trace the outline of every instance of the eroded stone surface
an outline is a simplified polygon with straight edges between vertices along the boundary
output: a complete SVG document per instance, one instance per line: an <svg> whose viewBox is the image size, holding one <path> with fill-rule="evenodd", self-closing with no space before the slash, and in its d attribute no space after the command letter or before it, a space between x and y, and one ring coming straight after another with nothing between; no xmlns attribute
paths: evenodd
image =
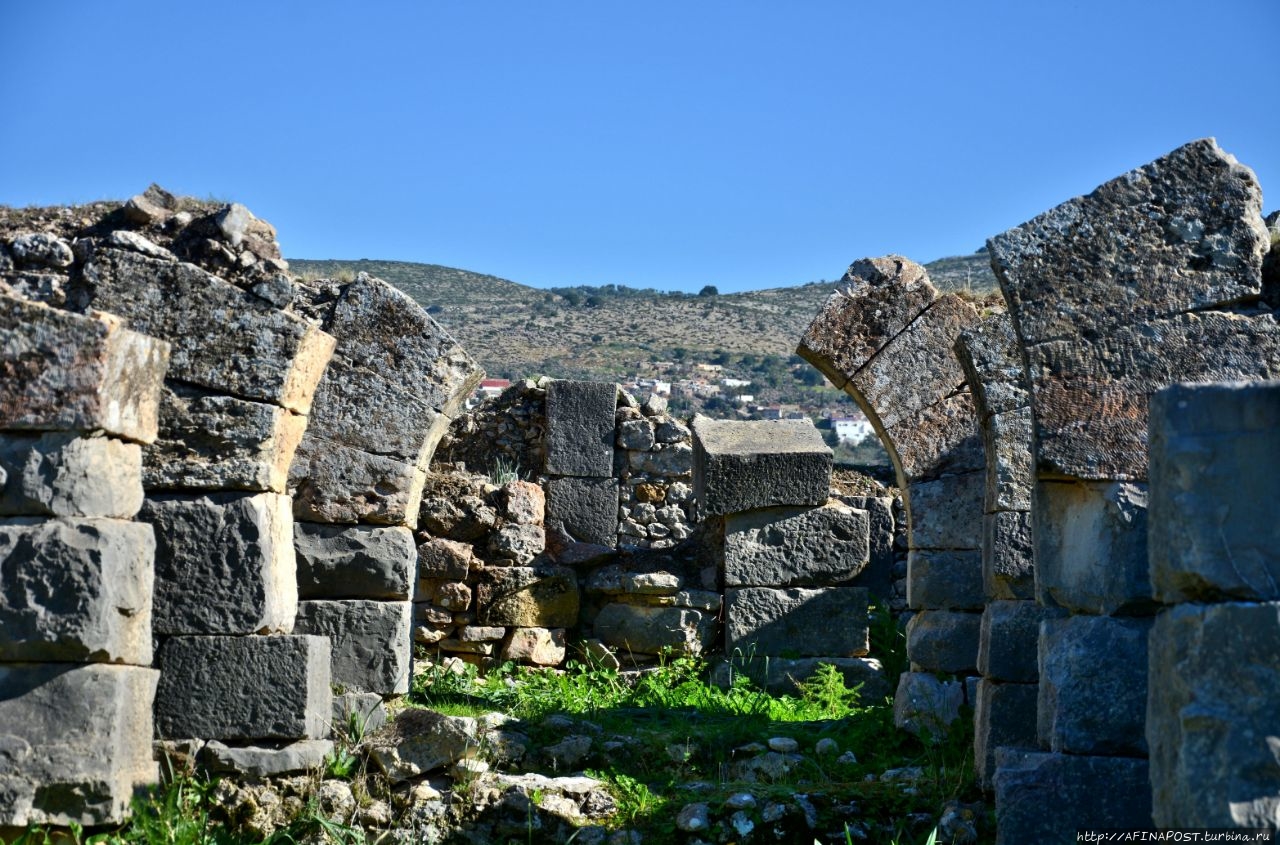
<svg viewBox="0 0 1280 845"><path fill-rule="evenodd" d="M339 600L311 600L299 602L294 631L299 634L321 635L329 638L332 656L331 680L346 689L380 693L386 695L407 693L409 686L411 663L413 607L408 601Z"/></svg>
<svg viewBox="0 0 1280 845"><path fill-rule="evenodd" d="M619 480L612 478L587 478L566 477L549 479L547 487L546 518L548 525L566 533L576 541L611 547L617 544L619 488Z"/></svg>
<svg viewBox="0 0 1280 845"><path fill-rule="evenodd" d="M851 581L863 571L868 561L869 532L867 512L830 504L819 508L777 508L730 515L725 522L725 586L792 586L833 585Z"/></svg>
<svg viewBox="0 0 1280 845"><path fill-rule="evenodd" d="M349 523L362 522L391 525L415 525L426 480L426 472L414 463L360 451L306 435L298 449L290 471L289 484L294 491L294 513L297 520L324 523Z"/></svg>
<svg viewBox="0 0 1280 845"><path fill-rule="evenodd" d="M555 475L593 477L610 477L613 473L613 458L617 388L615 384L579 381L553 380L547 385L546 404L547 426L546 455L546 472Z"/></svg>
<svg viewBox="0 0 1280 845"><path fill-rule="evenodd" d="M241 399L171 382L166 384L162 395L157 442L144 452L143 481L147 490L237 490L285 492L289 469L308 423L308 418L274 404Z"/></svg>
<svg viewBox="0 0 1280 845"><path fill-rule="evenodd" d="M762 587L726 588L725 595L725 650L730 655L739 650L744 654L779 656L827 656L852 657L866 655L869 648L867 615L869 594L865 588L849 587L771 589ZM840 620L837 626L831 620Z"/></svg>
<svg viewBox="0 0 1280 845"><path fill-rule="evenodd" d="M1024 845L1028 843L1067 843L1076 841L1077 831L1083 829L1107 829L1124 830L1145 829L1151 826L1151 792L1148 780L1148 762L1144 759L1035 752L1009 748L997 751L994 784L996 797L997 845Z"/></svg>
<svg viewBox="0 0 1280 845"><path fill-rule="evenodd" d="M914 670L941 672L959 674L976 672L982 615L978 613L940 610L927 610L914 614L907 626L907 654Z"/></svg>
<svg viewBox="0 0 1280 845"><path fill-rule="evenodd" d="M162 739L198 738L227 740L318 739L328 735L332 701L329 640L320 636L184 636L167 639L158 652L158 664L162 674L155 701L156 731Z"/></svg>
<svg viewBox="0 0 1280 845"><path fill-rule="evenodd" d="M83 267L83 288L76 298L77 305L120 315L134 330L169 342L172 346L167 377L253 400L269 402L303 414L308 412L315 389L335 346L333 338L295 315L283 311L192 264L150 258L135 252L104 248L96 250Z"/></svg>
<svg viewBox="0 0 1280 845"><path fill-rule="evenodd" d="M693 420L695 493L702 516L720 515L774 506L815 506L825 503L828 495L833 455L810 420L752 421L725 421L699 416Z"/></svg>
<svg viewBox="0 0 1280 845"><path fill-rule="evenodd" d="M136 442L149 443L156 438L160 389L169 361L169 343L127 329L118 318L101 314L83 316L0 295L0 429L74 431L100 430Z"/></svg>
<svg viewBox="0 0 1280 845"><path fill-rule="evenodd" d="M158 772L151 753L152 731L152 704L159 672L134 666L76 665L64 663L0 664L0 746L4 751L0 782L0 826L23 827L30 824L65 826L71 824L91 825L119 823L127 817L135 788L156 783Z"/></svg>
<svg viewBox="0 0 1280 845"><path fill-rule="evenodd" d="M480 624L521 627L570 627L577 624L580 599L576 575L570 567L495 567L484 571L477 589L477 620Z"/></svg>
<svg viewBox="0 0 1280 845"><path fill-rule="evenodd" d="M399 600L410 598L417 575L418 554L412 532L406 527L330 525L298 522L294 526L294 543L296 555L298 591L301 598L353 598Z"/></svg>
<svg viewBox="0 0 1280 845"><path fill-rule="evenodd" d="M142 505L142 449L138 444L100 435L86 436L75 432L21 433L0 433L0 515L31 515L131 519Z"/></svg>
<svg viewBox="0 0 1280 845"><path fill-rule="evenodd" d="M710 614L696 609L673 607L653 607L616 603L612 603L601 609L594 622L595 636L606 644L615 648L621 653L659 654L668 649L680 654L700 654L708 647L715 634L715 618Z"/></svg>
<svg viewBox="0 0 1280 845"><path fill-rule="evenodd" d="M152 656L151 634L154 537L149 525L105 519L57 519L13 518L0 521L0 661L115 662L149 666Z"/></svg>
<svg viewBox="0 0 1280 845"><path fill-rule="evenodd" d="M1076 754L1115 754L1143 756L1148 752L1144 726L1147 702L1148 660L1147 641L1152 619L1100 617L1082 615L1044 621L1040 629L1038 731L1041 743L1052 750Z"/></svg>
<svg viewBox="0 0 1280 845"><path fill-rule="evenodd" d="M1280 496L1280 383L1263 384L1177 385L1157 394L1151 405L1151 479L1149 553L1152 583L1160 601L1271 600L1280 599L1280 520L1275 517Z"/></svg>
<svg viewBox="0 0 1280 845"><path fill-rule="evenodd" d="M148 499L139 517L156 528L154 629L159 634L247 634L257 632L287 632L292 629L298 599L293 531L289 497L272 493L247 494L219 493L200 496L164 495Z"/></svg>
<svg viewBox="0 0 1280 845"><path fill-rule="evenodd" d="M1280 669L1274 656L1280 652L1280 603L1228 603L1213 605L1183 604L1158 616L1150 636L1150 693L1146 702L1146 738L1150 748L1154 822L1158 827L1274 827L1280 809L1280 788L1275 737L1280 736L1280 712L1275 705L1276 690L1280 690Z"/></svg>

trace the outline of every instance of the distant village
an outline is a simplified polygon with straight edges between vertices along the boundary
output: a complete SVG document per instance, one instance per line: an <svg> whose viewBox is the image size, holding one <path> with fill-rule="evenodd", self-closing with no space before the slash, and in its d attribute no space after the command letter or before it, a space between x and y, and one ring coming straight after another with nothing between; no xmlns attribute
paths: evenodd
<svg viewBox="0 0 1280 845"><path fill-rule="evenodd" d="M753 420L812 419L832 447L864 451L864 463L882 463L879 443L871 423L846 394L838 390L807 364L793 365L807 382L782 383L766 384L722 364L691 361L636 362L632 372L618 379L620 385L640 401L653 394L668 399L670 410L680 415L705 414L712 417ZM509 379L485 379L477 389L474 401L498 395L512 384Z"/></svg>

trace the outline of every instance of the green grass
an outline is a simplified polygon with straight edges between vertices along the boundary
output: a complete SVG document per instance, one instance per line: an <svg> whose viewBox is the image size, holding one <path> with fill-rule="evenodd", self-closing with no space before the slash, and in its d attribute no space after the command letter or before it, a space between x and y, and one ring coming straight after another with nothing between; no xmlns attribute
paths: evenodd
<svg viewBox="0 0 1280 845"><path fill-rule="evenodd" d="M590 723L598 743L613 737L626 738L624 750L590 756L588 774L606 782L620 808L613 823L641 831L647 845L679 841L673 821L681 807L696 800L711 803L714 812L733 793L749 789L762 804L774 797L783 802L797 792L823 793L835 804L856 802L861 819L874 819L882 835L872 841L905 845L923 841L922 834L907 835L907 817L916 813L938 813L947 799L977 800L972 767L972 734L967 721L940 743L926 743L893 727L891 699L864 702L859 690L848 688L838 670L828 666L800 685L797 695L773 695L753 685L746 671L735 672L727 689L710 683L710 666L695 657L670 658L651 671L631 676L586 660L570 661L561 673L504 664L481 676L472 666L456 672L440 668L419 677L409 697L412 704L459 716L500 711L520 721L516 729L529 736L535 749L557 743L567 734L564 726L546 726L548 716L559 715ZM804 760L787 772L745 783L737 778L739 764L757 754L747 747L774 737L791 737L799 742ZM906 665L902 635L886 612L876 615L872 636L887 670L897 673ZM889 768L922 767L925 776L910 790L877 777ZM841 752L852 751L857 762L841 762L813 753L817 740L832 738Z"/></svg>

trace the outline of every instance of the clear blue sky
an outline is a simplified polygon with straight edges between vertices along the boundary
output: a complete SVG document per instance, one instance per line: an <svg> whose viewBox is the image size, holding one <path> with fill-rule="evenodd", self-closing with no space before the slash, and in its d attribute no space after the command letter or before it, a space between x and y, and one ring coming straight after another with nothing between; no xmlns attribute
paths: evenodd
<svg viewBox="0 0 1280 845"><path fill-rule="evenodd" d="M1258 173L1272 209L1280 206L1280 8L1278 0L907 2L852 0L741 0L356 2L0 0L0 203L25 206L128 197L155 181L176 192L239 200L276 225L287 257L401 259L467 268L538 286L613 283L690 291L714 283L723 292L837 278L854 258L897 251L922 261L972 251L993 235L1191 139L1210 135Z"/></svg>

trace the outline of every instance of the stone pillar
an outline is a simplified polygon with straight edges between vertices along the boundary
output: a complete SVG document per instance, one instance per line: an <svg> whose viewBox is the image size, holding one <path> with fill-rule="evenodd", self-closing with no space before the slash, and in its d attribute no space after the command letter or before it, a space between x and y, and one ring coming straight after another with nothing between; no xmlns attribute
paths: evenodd
<svg viewBox="0 0 1280 845"><path fill-rule="evenodd" d="M310 419L289 477L294 494L300 593L295 629L299 633L329 636L333 646L332 681L347 690L389 695L407 692L410 680L414 623L414 589L420 583L415 528L429 465L438 443L484 374L459 345L412 299L389 284L362 273L351 284L307 283L303 293L318 303L314 315L336 340L334 357L317 388ZM445 614L474 613L456 589Z"/></svg>
<svg viewBox="0 0 1280 845"><path fill-rule="evenodd" d="M1261 265L1269 244L1260 213L1261 194L1254 175L1208 140L1194 142L988 241L992 262L1010 312L1031 395L1036 483L1031 501L1037 601L1071 615L1042 622L1040 642L1039 739L1061 763L996 765L995 786L1000 842L1073 841L1077 827L1149 825L1150 792L1144 775L1148 745L1143 732L1148 674L1147 641L1157 600L1148 573L1147 415L1149 396L1175 381L1274 378L1280 371L1280 333L1270 312L1256 308L1262 294ZM1082 795L1056 813L1034 819L1019 809L1042 772L1045 788ZM1107 814L1074 809L1085 806L1114 808Z"/></svg>
<svg viewBox="0 0 1280 845"><path fill-rule="evenodd" d="M1040 622L1056 612L1035 602L1030 514L1033 472L1030 399L1009 314L1001 312L960 333L954 347L974 399L986 459L982 559L983 584L986 601L979 637L978 668L982 676L975 702L975 770L981 787L991 790L999 747L1033 748L1037 746L1038 644Z"/></svg>
<svg viewBox="0 0 1280 845"><path fill-rule="evenodd" d="M264 756L315 764L328 748L329 682L327 639L293 636L298 600L292 507L287 485L288 473L309 418L317 385L330 360L335 339L289 309L295 288L267 262L279 262L272 229L241 206L226 206L198 216L156 206L158 219L106 218L95 232L78 240L78 264L68 302L76 308L116 312L133 327L170 342L173 350L160 405L158 438L143 455L143 482L148 495L139 517L154 526L157 546L154 621L160 677L155 708L158 738L263 745ZM271 720L240 718L271 708ZM257 266L260 272L253 283L240 270ZM299 741L309 754L278 748Z"/></svg>
<svg viewBox="0 0 1280 845"><path fill-rule="evenodd" d="M1280 405L1280 382L1184 385L1163 389L1152 398L1149 430L1151 491L1148 550L1155 598L1168 606L1159 615L1150 634L1150 692L1146 704L1146 739L1149 746L1154 824L1169 828L1280 828L1280 774L1274 738L1280 735L1280 662Z"/></svg>
<svg viewBox="0 0 1280 845"><path fill-rule="evenodd" d="M0 747L6 749L0 768L0 828L115 824L126 820L135 788L157 782L157 768L151 757L152 707L159 673L152 669L152 593L156 544L151 526L133 520L143 503L142 450L156 439L161 386L169 357L169 344L124 328L120 319L104 314L81 316L12 297L0 295L0 585Z"/></svg>
<svg viewBox="0 0 1280 845"><path fill-rule="evenodd" d="M813 673L821 662L833 663L846 671L879 681L880 663L868 658L868 589L858 580L870 560L869 513L829 499L832 455L810 420L762 422L719 421L699 416L693 420L695 493L704 516L723 520L723 560L725 653L730 662L765 683L764 664L785 655L797 680Z"/></svg>
<svg viewBox="0 0 1280 845"><path fill-rule="evenodd" d="M958 333L980 321L976 308L952 294L942 295L931 284L923 267L899 255L854 262L840 284L846 288L833 294L803 336L797 352L853 397L875 428L892 459L904 497L908 523L907 603L916 613L909 624L907 649L912 671L901 679L895 710L898 725L918 733L939 733L955 718L966 691L962 681L939 679L938 674L971 676L977 673L978 637L984 600L981 559L984 475L983 458L973 401L952 350Z"/></svg>

